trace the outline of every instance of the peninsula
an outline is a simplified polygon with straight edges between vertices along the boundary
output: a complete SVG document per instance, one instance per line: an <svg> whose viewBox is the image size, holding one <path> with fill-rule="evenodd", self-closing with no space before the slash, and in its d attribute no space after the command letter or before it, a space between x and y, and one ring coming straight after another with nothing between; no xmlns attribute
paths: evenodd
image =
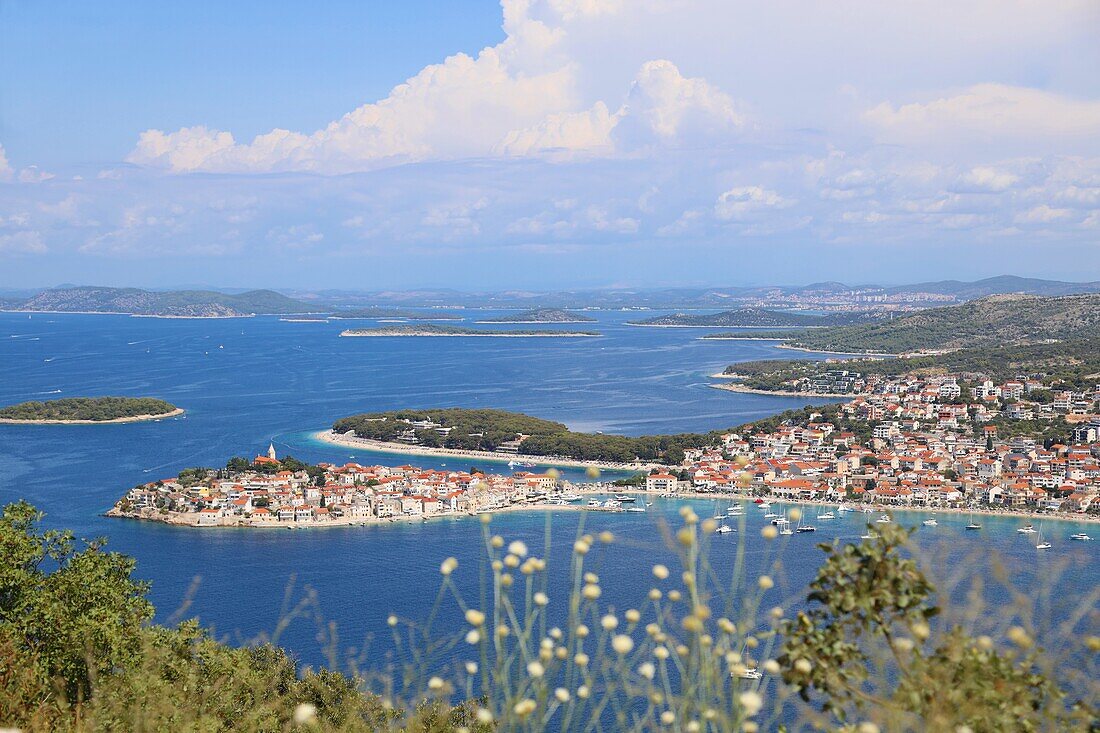
<svg viewBox="0 0 1100 733"><path fill-rule="evenodd" d="M662 435L635 437L574 432L563 424L518 413L489 409L448 408L444 409L403 410L355 415L337 420L332 428L333 438L345 437L376 442L375 449L438 451L476 451L496 459L520 456L545 458L558 463L577 462L583 465L602 463L615 468L628 468L636 464L658 464L679 463L687 449L707 446L715 443L720 433Z"/></svg>
<svg viewBox="0 0 1100 733"><path fill-rule="evenodd" d="M559 324L582 323L595 323L597 319L582 314L560 309L533 309L518 313L475 321L479 323L516 324L533 323L555 323Z"/></svg>
<svg viewBox="0 0 1100 733"><path fill-rule="evenodd" d="M540 330L484 330L472 328L445 325L426 324L422 325L401 325L363 329L351 329L343 331L339 336L348 337L517 337L591 337L601 336L599 332L583 331Z"/></svg>
<svg viewBox="0 0 1100 733"><path fill-rule="evenodd" d="M711 328L717 327L734 328L813 328L857 323L881 319L883 314L862 312L818 315L787 311L752 308L742 308L710 314L695 314L677 313L629 322L625 325L652 327Z"/></svg>
<svg viewBox="0 0 1100 733"><path fill-rule="evenodd" d="M359 525L529 508L534 506L580 509L578 496L557 494L561 488L556 473L538 474L522 471L509 476L462 471L427 470L408 465L398 467L364 466L353 462L338 466L329 463L307 464L287 455L279 459L270 445L266 453L250 460L236 456L219 469L201 467L185 469L177 475L138 485L127 492L105 515L196 527L235 526L288 528Z"/></svg>
<svg viewBox="0 0 1100 733"><path fill-rule="evenodd" d="M29 401L0 409L0 423L11 424L100 424L133 422L166 418L181 414L185 411L163 400L151 398L109 397L75 397L44 401Z"/></svg>

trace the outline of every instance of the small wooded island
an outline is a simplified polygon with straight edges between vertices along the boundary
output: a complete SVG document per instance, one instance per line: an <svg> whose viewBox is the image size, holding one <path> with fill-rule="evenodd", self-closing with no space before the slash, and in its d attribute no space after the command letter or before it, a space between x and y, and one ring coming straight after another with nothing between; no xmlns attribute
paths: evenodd
<svg viewBox="0 0 1100 733"><path fill-rule="evenodd" d="M145 397L76 397L44 401L29 401L0 409L0 423L53 424L94 424L132 422L170 417L181 414L185 411L164 400Z"/></svg>
<svg viewBox="0 0 1100 733"><path fill-rule="evenodd" d="M556 323L560 324L575 323L589 323L596 322L595 318L581 314L561 309L532 309L513 314L479 320L478 323L518 324L531 323Z"/></svg>
<svg viewBox="0 0 1100 733"><path fill-rule="evenodd" d="M343 331L339 336L346 337L398 337L402 336L425 337L593 337L602 335L596 332L584 331L539 330L492 330L442 325L424 324L422 325L400 325L363 329L351 329Z"/></svg>

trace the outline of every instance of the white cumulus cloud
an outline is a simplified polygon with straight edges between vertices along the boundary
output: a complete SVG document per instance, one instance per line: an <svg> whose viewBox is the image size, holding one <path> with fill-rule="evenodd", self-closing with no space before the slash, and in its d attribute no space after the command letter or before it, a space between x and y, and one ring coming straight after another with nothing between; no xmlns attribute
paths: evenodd
<svg viewBox="0 0 1100 733"><path fill-rule="evenodd" d="M1100 130L1100 100L1083 100L1041 90L1003 84L977 84L962 92L925 101L896 105L884 102L866 111L863 116L881 142L941 146L972 144L988 145L1029 143L1035 148L1088 145L1095 148Z"/></svg>

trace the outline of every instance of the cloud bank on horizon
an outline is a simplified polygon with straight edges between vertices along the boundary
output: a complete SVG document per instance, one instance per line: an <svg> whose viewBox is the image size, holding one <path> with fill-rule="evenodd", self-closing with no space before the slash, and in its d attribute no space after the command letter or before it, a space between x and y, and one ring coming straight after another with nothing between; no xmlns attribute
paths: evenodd
<svg viewBox="0 0 1100 733"><path fill-rule="evenodd" d="M80 175L13 167L0 146L0 257L27 273L64 270L62 263L132 263L133 272L155 273L158 262L196 262L194 273L275 256L289 262L339 260L349 264L430 255L444 270L409 270L437 283L460 259L475 268L503 260L520 270L562 253L596 269L641 253L699 262L674 272L680 279L767 279L745 256L766 248L762 269L786 258L814 262L814 272L840 273L839 257L868 277L903 279L924 246L949 247L965 268L980 273L1003 244L1033 269L1052 251L1086 258L1062 273L1100 264L1100 56L1100 10L1088 0L973 0L902 5L861 0L755 3L700 0L502 0L504 40L473 55L454 54L314 132L276 129L247 140L203 124L172 130L135 130L135 146L119 165ZM655 264L629 271L638 280L670 272ZM1004 263L983 272L1023 269Z"/></svg>

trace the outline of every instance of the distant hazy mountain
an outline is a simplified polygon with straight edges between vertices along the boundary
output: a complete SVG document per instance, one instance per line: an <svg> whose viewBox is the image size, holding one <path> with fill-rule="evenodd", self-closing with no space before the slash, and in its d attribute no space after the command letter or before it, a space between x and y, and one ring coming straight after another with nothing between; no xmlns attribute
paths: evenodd
<svg viewBox="0 0 1100 733"><path fill-rule="evenodd" d="M229 317L259 314L279 314L324 312L328 309L296 300L270 290L257 290L236 294L229 294L211 291L174 291L158 292L132 288L74 287L43 291L18 305L17 310L30 311L121 313L144 315L190 317Z"/></svg>
<svg viewBox="0 0 1100 733"><path fill-rule="evenodd" d="M923 292L954 296L962 300L970 300L996 294L1023 293L1034 295L1054 296L1100 292L1100 281L1086 282L1068 282L1006 275L970 282L948 280L893 287L885 289L890 293L913 292Z"/></svg>

